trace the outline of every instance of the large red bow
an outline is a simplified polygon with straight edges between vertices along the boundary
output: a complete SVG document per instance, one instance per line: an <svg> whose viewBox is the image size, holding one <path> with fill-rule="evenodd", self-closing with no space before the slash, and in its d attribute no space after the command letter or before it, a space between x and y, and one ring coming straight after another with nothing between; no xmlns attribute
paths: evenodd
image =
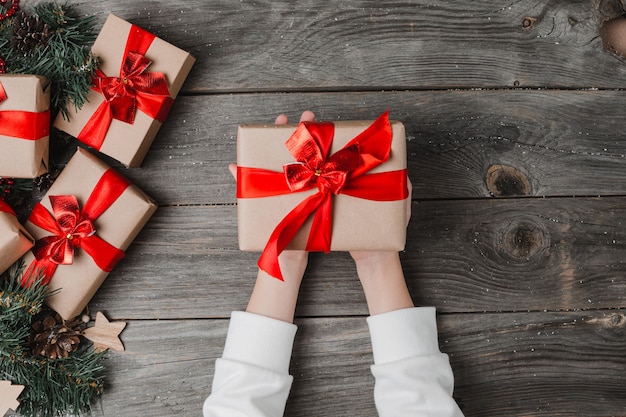
<svg viewBox="0 0 626 417"><path fill-rule="evenodd" d="M50 125L50 111L39 112L35 112L11 110L0 111L0 136L6 136L29 140L36 140L49 135ZM0 81L0 104L8 98L4 87Z"/></svg>
<svg viewBox="0 0 626 417"><path fill-rule="evenodd" d="M138 97L149 99L153 96L169 96L169 91L164 73L157 72L148 72L147 69L152 62L143 55L133 52L129 52L124 61L119 77L108 77L98 70L94 89L101 92L110 106L112 118L128 123L133 125L138 103Z"/></svg>
<svg viewBox="0 0 626 417"><path fill-rule="evenodd" d="M343 194L378 201L402 200L408 197L406 169L364 175L370 170L386 161L390 155L392 132L386 111L364 131L331 156L328 156L334 136L334 124L328 123L302 122L286 142L286 146L297 162L285 165L282 173L255 168L238 167L238 198L262 197L300 191L317 187L319 192L306 198L299 204L276 226L265 247L258 262L260 268L272 276L282 280L278 257L291 241L306 220L313 214L313 221L305 250L329 252L332 230L332 194Z"/></svg>
<svg viewBox="0 0 626 417"><path fill-rule="evenodd" d="M103 95L104 100L78 135L78 139L84 143L96 149L100 149L113 119L119 120L133 125L137 109L150 117L161 122L165 120L173 103L164 73L158 72L152 72L146 71L152 62L144 56L156 36L132 24L127 43L126 48L118 76L109 77L98 69L92 89Z"/></svg>
<svg viewBox="0 0 626 417"><path fill-rule="evenodd" d="M30 222L53 234L37 240L32 250L36 258L29 267L29 272L39 270L43 271L44 283L48 283L54 274L58 265L68 265L73 263L75 249L80 248L91 257L99 268L109 273L124 256L124 252L105 241L97 235L94 226L96 220L124 191L130 185L127 181L113 170L109 169L102 176L85 204L84 209L80 209L77 199L73 196L49 196L53 215L39 202L34 208L29 218ZM24 273L25 277L37 275L30 273ZM25 285L31 284L25 281Z"/></svg>
<svg viewBox="0 0 626 417"><path fill-rule="evenodd" d="M95 234L95 229L90 219L84 217L79 207L76 197L70 195L66 196L49 196L56 221L50 223L50 231L55 235L44 237L36 242L32 251L38 260L47 258L56 264L61 265L68 265L73 263L73 257L75 248L80 248L82 240L90 237Z"/></svg>

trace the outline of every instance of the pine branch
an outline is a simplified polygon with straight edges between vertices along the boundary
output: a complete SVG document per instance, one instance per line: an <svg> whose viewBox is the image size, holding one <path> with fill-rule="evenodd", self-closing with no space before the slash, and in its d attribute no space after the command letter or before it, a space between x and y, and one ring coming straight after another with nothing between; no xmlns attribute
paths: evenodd
<svg viewBox="0 0 626 417"><path fill-rule="evenodd" d="M43 278L39 273L34 277L27 277L27 279L32 280L33 284L25 288L20 285L23 274L24 265L23 261L18 261L8 270L7 275L0 283L0 326L5 325L9 327L13 326L18 327L27 322L29 325L33 316L41 311L45 299L49 293L47 287L42 284Z"/></svg>
<svg viewBox="0 0 626 417"><path fill-rule="evenodd" d="M72 6L50 2L44 2L36 5L27 11L19 11L14 16L0 21L0 56L6 64L6 73L38 74L47 77L51 83L51 107L52 119L60 112L67 119L69 106L82 107L91 88L92 79L98 66L98 59L89 51L96 36L94 29L96 21L96 16L83 17L78 15ZM40 197L37 193L43 191L57 174L57 169L65 163L72 147L66 144L58 130L52 129L50 136L51 152L49 162L50 174L35 180L0 178L0 198L4 198L15 210L20 220L24 221L34 204Z"/></svg>
<svg viewBox="0 0 626 417"><path fill-rule="evenodd" d="M103 390L103 379L105 369L102 362L105 352L97 353L89 348L83 347L73 355L67 358L50 361L44 358L40 359L25 356L8 359L4 356L0 358L0 367L10 378L14 384L25 385L26 389L20 397L20 406L17 411L25 417L55 417L70 414L79 415L87 411L91 411L91 403L94 395L100 395Z"/></svg>
<svg viewBox="0 0 626 417"><path fill-rule="evenodd" d="M20 406L17 411L25 417L58 417L70 414L79 415L90 410L93 397L101 394L103 390L105 368L102 363L105 352L96 353L89 343L81 343L78 350L66 357L53 360L35 356L30 348L31 328L34 317L42 311L45 298L50 295L47 287L42 284L42 275L36 271L33 276L23 276L23 262L18 262L6 273L0 279L0 380L9 380L26 388L20 397ZM24 281L31 282L31 286L23 287L19 284Z"/></svg>
<svg viewBox="0 0 626 417"><path fill-rule="evenodd" d="M54 114L60 112L67 118L69 105L73 103L79 108L83 105L91 85L91 81L97 67L98 61L90 52L90 48L96 36L94 29L96 16L79 17L71 6L47 2L33 6L32 15L24 12L4 21L0 26L0 49L7 66L6 73L16 73L35 74L45 76L51 80L51 109ZM41 33L30 33L38 30L29 27L29 19L37 19L42 22L35 26L43 28Z"/></svg>

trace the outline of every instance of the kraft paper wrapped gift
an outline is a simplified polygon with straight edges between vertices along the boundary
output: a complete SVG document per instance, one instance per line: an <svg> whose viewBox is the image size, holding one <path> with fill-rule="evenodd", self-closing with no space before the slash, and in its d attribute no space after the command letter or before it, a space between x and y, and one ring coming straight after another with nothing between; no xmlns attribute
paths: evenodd
<svg viewBox="0 0 626 417"><path fill-rule="evenodd" d="M17 178L34 178L47 172L48 168L50 120L50 83L45 77L31 75L5 75L0 75L0 177Z"/></svg>
<svg viewBox="0 0 626 417"><path fill-rule="evenodd" d="M0 273L4 272L33 246L33 238L19 222L14 212L7 203L0 199Z"/></svg>
<svg viewBox="0 0 626 417"><path fill-rule="evenodd" d="M30 271L43 270L49 281L50 291L60 290L46 300L48 305L67 320L79 315L100 286L157 208L155 202L134 185L87 151L79 148L42 200L34 209L25 225L36 239L35 246L24 258ZM77 208L67 204L67 197L76 197Z"/></svg>
<svg viewBox="0 0 626 417"><path fill-rule="evenodd" d="M69 121L59 114L53 125L77 138L82 142L130 167L140 166L195 61L191 55L144 30L111 14L107 19L92 48L92 53L100 59L100 71L83 107L79 110L70 106Z"/></svg>
<svg viewBox="0 0 626 417"><path fill-rule="evenodd" d="M313 238L317 243L307 244L315 216L319 213L321 224L325 223L320 206L298 209L305 199L321 197L316 178L325 178L323 164L318 167L313 166L310 174L301 171L302 166L286 146L286 141L303 137L301 129L316 129L318 124L282 125L241 125L238 130L237 149L238 177L237 181L238 231L240 249L247 251L264 251L261 260L269 250L267 244L281 223L295 211L300 213L286 222L296 226L297 232L293 238L287 237L290 231L280 234L280 240L288 239L287 249L303 249L321 251L376 250L402 250L405 246L408 196L406 177L406 149L404 124L397 121L388 122L386 113L374 121L342 121L333 123L335 129L325 133L332 141L327 161L337 160L346 161L336 153L350 142L358 141L363 145L361 133L377 125L379 129L389 129L388 159L368 170L358 177L348 177L343 188L336 195L330 191L330 236ZM371 146L380 147L384 141L378 132L369 137L369 145L360 146L359 153L379 153L381 149L371 152ZM296 183L306 177L310 182L303 189L294 191L287 186L286 171L295 169L292 175ZM271 271L260 260L260 267L272 276L281 277L278 270ZM363 181L377 178L378 183L371 189L372 183ZM360 155L360 160L371 159L371 155ZM306 218L301 228L296 224ZM332 179L333 173L328 173L327 177ZM278 254L282 250L278 242Z"/></svg>

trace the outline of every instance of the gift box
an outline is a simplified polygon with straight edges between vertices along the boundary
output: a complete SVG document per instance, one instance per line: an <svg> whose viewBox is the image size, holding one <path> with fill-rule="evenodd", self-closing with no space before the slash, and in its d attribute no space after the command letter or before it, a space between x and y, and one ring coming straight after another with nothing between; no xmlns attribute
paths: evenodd
<svg viewBox="0 0 626 417"><path fill-rule="evenodd" d="M92 48L92 53L100 59L100 67L86 102L79 110L70 106L69 120L59 114L53 125L77 138L82 142L130 167L136 167L140 165L167 115L195 60L190 54L168 43L148 32L111 14L107 19Z"/></svg>
<svg viewBox="0 0 626 417"><path fill-rule="evenodd" d="M28 267L25 277L31 278L36 275L28 272L42 271L51 291L59 290L47 299L47 304L65 319L71 319L81 312L119 260L123 258L125 251L155 211L157 207L154 201L134 185L89 152L79 148L41 201L36 205L25 226L36 239L34 247L24 258Z"/></svg>
<svg viewBox="0 0 626 417"><path fill-rule="evenodd" d="M315 123L305 122L298 125L241 125L238 130L237 149L237 191L239 248L246 251L263 251L258 265L271 275L281 279L276 257L285 249L304 249L312 251L383 250L403 250L405 242L408 200L405 133L403 123L396 121L390 122L386 113L374 121L343 121L332 123Z"/></svg>
<svg viewBox="0 0 626 417"><path fill-rule="evenodd" d="M0 199L0 273L4 272L33 246L33 238L19 222L14 212L11 208L4 200Z"/></svg>
<svg viewBox="0 0 626 417"><path fill-rule="evenodd" d="M0 75L0 177L17 178L34 178L47 172L48 166L50 119L50 83L45 77L31 75L15 75Z"/></svg>

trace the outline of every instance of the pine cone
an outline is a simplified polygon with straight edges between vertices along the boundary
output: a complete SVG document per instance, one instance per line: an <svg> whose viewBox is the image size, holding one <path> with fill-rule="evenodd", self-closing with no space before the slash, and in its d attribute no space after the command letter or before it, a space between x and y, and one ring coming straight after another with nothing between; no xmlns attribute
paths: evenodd
<svg viewBox="0 0 626 417"><path fill-rule="evenodd" d="M30 346L35 356L43 356L51 360L68 357L71 352L76 351L80 342L81 327L83 324L78 318L71 321L65 321L57 313L51 313L54 315L49 315L39 320L33 322L31 331Z"/></svg>
<svg viewBox="0 0 626 417"><path fill-rule="evenodd" d="M49 189L52 184L54 180L51 175L50 172L48 172L34 179L34 185L37 190L41 192L46 190Z"/></svg>
<svg viewBox="0 0 626 417"><path fill-rule="evenodd" d="M11 43L14 49L25 54L29 54L33 52L38 45L47 46L47 40L51 34L49 25L45 23L37 16L29 16L24 12L22 11L15 16L12 32Z"/></svg>

